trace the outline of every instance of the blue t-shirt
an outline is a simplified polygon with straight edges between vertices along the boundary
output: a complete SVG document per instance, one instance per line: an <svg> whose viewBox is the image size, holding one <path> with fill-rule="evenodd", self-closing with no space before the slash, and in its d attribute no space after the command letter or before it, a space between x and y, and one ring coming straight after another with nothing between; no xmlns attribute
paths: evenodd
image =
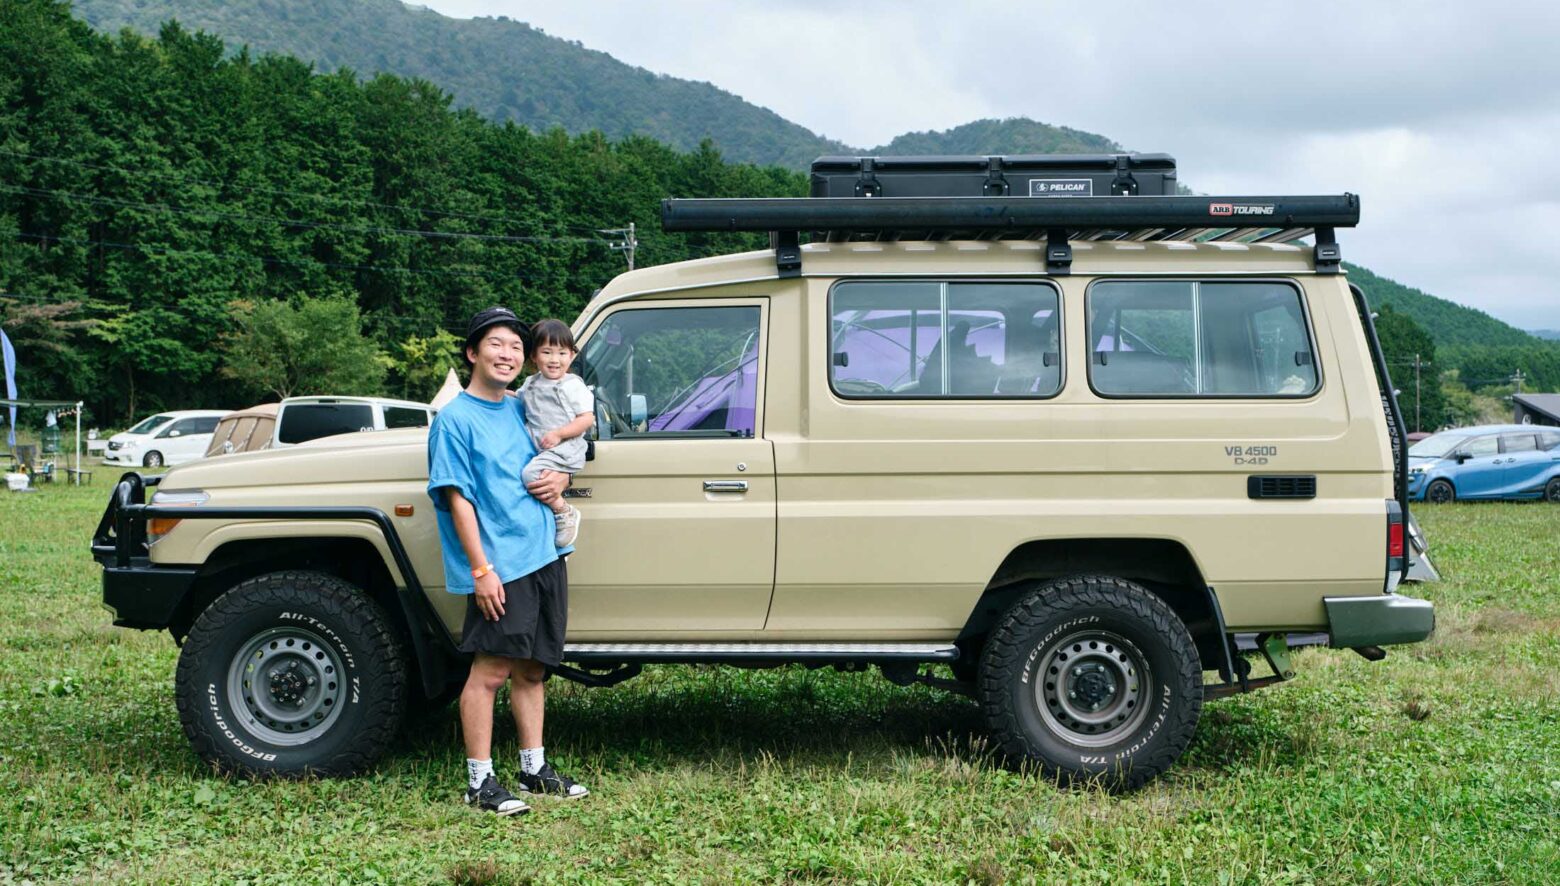
<svg viewBox="0 0 1560 886"><path fill-rule="evenodd" d="M483 549L504 584L540 569L573 549L554 546L555 522L553 511L529 494L521 478L523 467L537 452L526 427L523 401L510 395L495 403L462 392L435 416L428 437L429 478L428 491L434 503L443 556L447 592L469 595L475 591L471 570L484 564L470 564L457 534L444 489L452 487L475 506Z"/></svg>

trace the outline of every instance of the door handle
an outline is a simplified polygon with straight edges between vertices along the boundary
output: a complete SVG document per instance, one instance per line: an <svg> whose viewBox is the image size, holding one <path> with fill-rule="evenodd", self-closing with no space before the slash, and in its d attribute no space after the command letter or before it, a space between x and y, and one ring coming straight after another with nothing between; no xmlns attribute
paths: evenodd
<svg viewBox="0 0 1560 886"><path fill-rule="evenodd" d="M736 480L708 480L703 482L703 488L705 492L724 492L745 493L748 489L748 481Z"/></svg>

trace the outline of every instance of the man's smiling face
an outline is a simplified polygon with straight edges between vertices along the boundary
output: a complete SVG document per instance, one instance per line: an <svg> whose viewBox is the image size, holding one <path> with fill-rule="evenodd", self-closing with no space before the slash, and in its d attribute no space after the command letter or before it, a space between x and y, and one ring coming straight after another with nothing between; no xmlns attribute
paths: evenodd
<svg viewBox="0 0 1560 886"><path fill-rule="evenodd" d="M518 333L504 325L495 325L483 331L477 347L467 349L467 355L473 365L473 375L483 377L494 385L506 387L517 377L525 361L525 353L523 341Z"/></svg>

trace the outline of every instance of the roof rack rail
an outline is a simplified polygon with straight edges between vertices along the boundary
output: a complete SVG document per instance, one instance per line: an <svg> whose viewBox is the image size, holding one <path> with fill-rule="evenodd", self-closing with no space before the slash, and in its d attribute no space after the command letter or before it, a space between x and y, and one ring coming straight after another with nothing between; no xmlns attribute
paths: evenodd
<svg viewBox="0 0 1560 886"><path fill-rule="evenodd" d="M1349 193L1333 196L1169 196L1122 199L1081 197L767 198L671 199L662 202L662 228L670 232L770 232L781 278L801 275L800 233L809 231L815 241L1045 239L1047 271L1055 276L1069 274L1073 240L1154 240L1285 243L1313 235L1316 273L1338 273L1341 259L1334 229L1358 225L1360 214L1359 196Z"/></svg>

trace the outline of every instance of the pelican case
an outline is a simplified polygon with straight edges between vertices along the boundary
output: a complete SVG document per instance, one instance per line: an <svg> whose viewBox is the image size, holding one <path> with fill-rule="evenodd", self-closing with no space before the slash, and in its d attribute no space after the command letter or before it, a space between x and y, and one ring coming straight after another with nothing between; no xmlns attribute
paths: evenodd
<svg viewBox="0 0 1560 886"><path fill-rule="evenodd" d="M1171 196L1176 194L1176 163L1169 154L1120 154L880 157L820 156L811 166L811 197L842 197L1101 196L1124 195Z"/></svg>

